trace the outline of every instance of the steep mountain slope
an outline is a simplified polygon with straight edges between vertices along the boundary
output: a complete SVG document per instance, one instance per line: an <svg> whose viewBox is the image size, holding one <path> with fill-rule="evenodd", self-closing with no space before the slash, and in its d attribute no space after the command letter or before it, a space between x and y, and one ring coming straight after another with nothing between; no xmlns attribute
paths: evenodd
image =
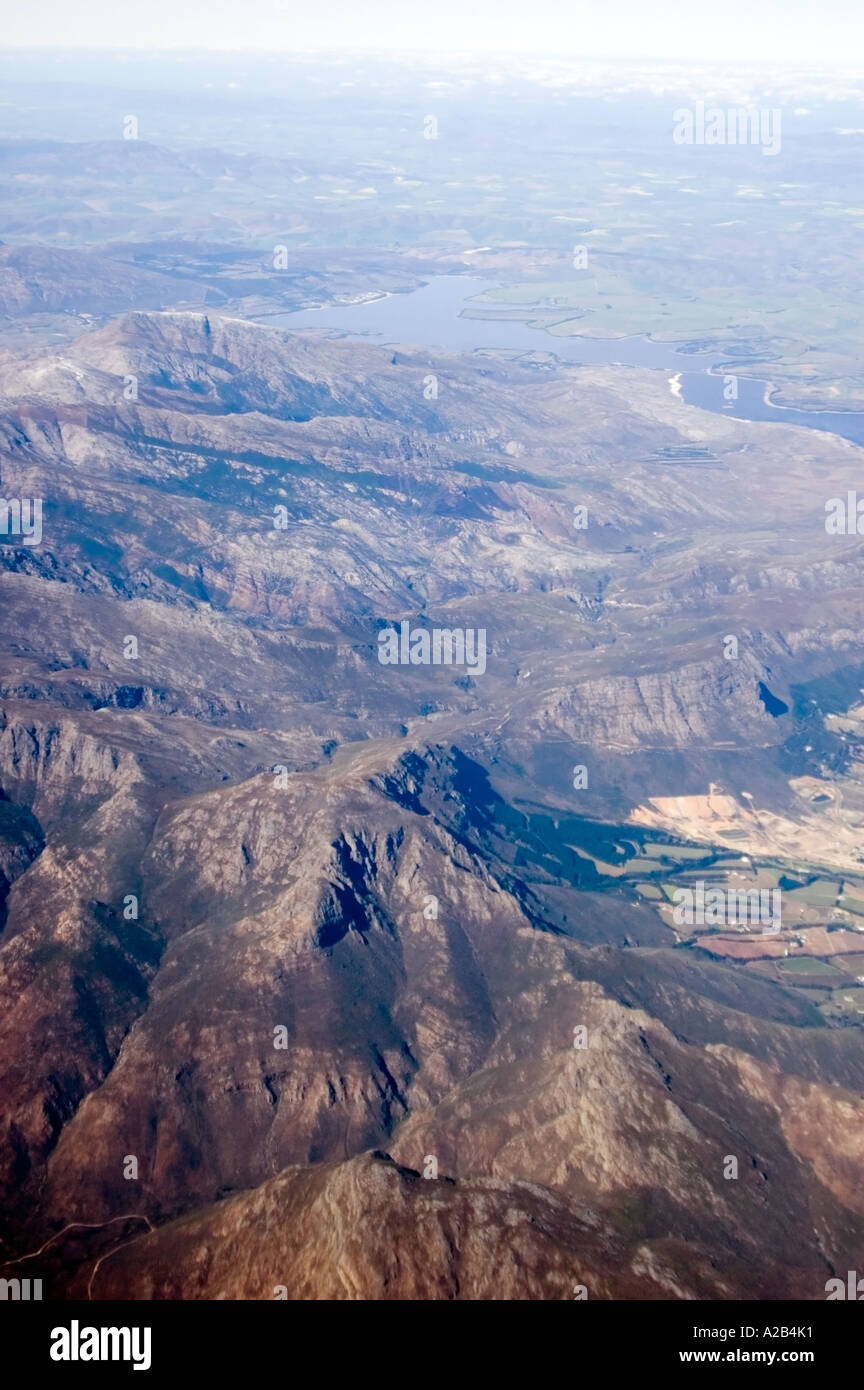
<svg viewBox="0 0 864 1390"><path fill-rule="evenodd" d="M44 499L42 543L0 545L5 615L0 761L5 924L0 936L3 1252L12 1261L45 1245L52 1295L268 1297L279 1283L298 1297L569 1297L575 1283L602 1297L819 1297L832 1268L852 1268L862 1246L861 1029L832 1027L806 993L692 948L616 875L621 840L649 822L670 848L687 835L667 802L705 795L718 782L807 831L846 872L855 861L854 816L832 846L830 811L796 792L794 778L853 775L858 743L824 716L857 700L861 671L860 538L826 536L823 500L854 486L860 451L835 437L711 416L682 405L652 373L557 368L484 356L440 358L283 334L237 320L178 312L133 314L68 346L11 361L0 408L3 494ZM380 664L378 632L405 619L416 627L483 628L487 668ZM672 464L661 451L698 441L714 460L704 471ZM709 863L710 829L684 850ZM572 768L583 763L591 776L575 791ZM440 1177L419 1177L433 1155Z"/></svg>

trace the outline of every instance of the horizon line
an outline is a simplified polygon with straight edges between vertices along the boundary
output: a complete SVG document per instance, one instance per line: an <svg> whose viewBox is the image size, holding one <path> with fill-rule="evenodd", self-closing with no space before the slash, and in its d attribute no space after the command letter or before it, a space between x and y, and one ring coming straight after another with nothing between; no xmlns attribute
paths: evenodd
<svg viewBox="0 0 864 1390"><path fill-rule="evenodd" d="M546 61L560 64L574 62L649 66L659 64L670 67L684 67L693 64L715 67L743 64L747 67L775 68L780 67L814 71L824 70L856 72L864 79L864 63L843 59L779 57L712 56L693 54L687 56L665 57L659 54L637 56L605 53L564 52L541 49L432 48L404 46L382 48L362 45L334 46L313 45L278 48L271 43L204 47L172 46L139 46L121 43L99 44L34 45L0 42L0 54L65 55L74 56L115 54L125 57L244 56L274 58L295 57L371 57L396 59L407 56L422 57L432 61L439 59L506 59L512 61Z"/></svg>

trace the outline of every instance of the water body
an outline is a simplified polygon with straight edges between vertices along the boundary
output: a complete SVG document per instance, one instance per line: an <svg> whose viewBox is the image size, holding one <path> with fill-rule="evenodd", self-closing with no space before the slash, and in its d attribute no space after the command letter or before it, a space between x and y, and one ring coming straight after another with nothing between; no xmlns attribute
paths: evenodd
<svg viewBox="0 0 864 1390"><path fill-rule="evenodd" d="M415 291L396 293L368 303L336 305L267 317L266 323L292 330L317 330L357 337L367 337L382 345L418 346L450 352L468 352L478 349L504 349L519 352L547 352L564 362L586 365L599 364L653 368L680 375L681 397L686 403L742 419L786 423L835 433L864 445L864 412L832 412L788 409L765 402L766 381L737 375L737 400L724 400L724 376L736 373L733 353L691 352L641 336L619 339L559 338L519 321L466 318L462 310L481 307L471 303L472 297L494 286L495 282L478 276L437 276Z"/></svg>

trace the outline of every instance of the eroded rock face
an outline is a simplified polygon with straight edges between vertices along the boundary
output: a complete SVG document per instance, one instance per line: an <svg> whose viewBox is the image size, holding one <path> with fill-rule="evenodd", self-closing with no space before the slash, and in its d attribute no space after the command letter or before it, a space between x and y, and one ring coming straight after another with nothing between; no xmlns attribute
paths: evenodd
<svg viewBox="0 0 864 1390"><path fill-rule="evenodd" d="M286 1202L285 1220L308 1231L308 1251L280 1281L297 1297L567 1297L568 1282L586 1283L585 1247L573 1235L591 1216L621 1252L621 1268L593 1268L597 1297L818 1296L828 1265L851 1257L864 1230L851 1187L864 1156L848 1135L863 1102L830 1083L843 1071L843 1056L823 1055L820 1082L796 1078L786 1022L757 1019L752 1047L783 1058L792 1076L733 1048L706 1046L671 1002L687 981L676 977L673 952L640 954L652 987L672 996L661 1006L676 1031L633 1003L633 984L613 968L606 949L580 945L578 917L567 935L544 923L496 853L488 816L459 794L470 769L457 752L400 756L371 780L367 753L360 766L297 775L275 805L270 776L187 800L159 818L143 865L164 942L157 972L107 1075L89 1074L58 1135L32 1135L48 1154L39 1202L69 1223L158 1222L161 1234L138 1241L141 1226L115 1226L116 1235L136 1235L134 1295L267 1297L271 1256L256 1253L257 1227ZM528 1242L498 1290L471 1244L473 1230L488 1259L523 1205L529 1222L538 1202L566 1253L551 1262ZM428 1221L468 1232L420 1294L422 1262L412 1246ZM366 1191L364 1151L383 1147L410 1177ZM227 1292L199 1278L202 1253L226 1242L238 1266L232 1277L217 1257L211 1279L228 1279ZM100 1263L97 1296L111 1296L128 1267L120 1255ZM372 1240L368 1275L355 1276L350 1251ZM333 1203L348 1203L338 1220L344 1236L319 1229ZM327 1276L310 1252L321 1241L333 1250ZM199 1225L164 1226L173 1217L201 1206ZM768 1001L755 990L737 1001L757 1015ZM255 1189L249 1198L213 1202L238 1188ZM844 1156L842 1180L830 1168L839 1144ZM724 1176L730 1155L741 1169L735 1183ZM123 1175L130 1154L138 1164L134 1184ZM90 1245L85 1267L112 1247ZM587 1045L574 1048L574 1030L585 1028ZM438 1178L419 1178L432 1158ZM391 1284L391 1259L404 1273Z"/></svg>
<svg viewBox="0 0 864 1390"><path fill-rule="evenodd" d="M287 1170L256 1189L143 1238L103 1260L90 1287L94 1299L116 1297L120 1289L133 1298L274 1299L493 1299L572 1298L585 1289L599 1297L659 1298L669 1296L670 1275L664 1271L675 1251L660 1255L656 1271L640 1252L629 1250L613 1229L591 1210L569 1211L567 1203L547 1189L527 1183L429 1181L374 1152L340 1164ZM677 1296L692 1296L693 1287L710 1287L710 1275L696 1269L676 1278Z"/></svg>
<svg viewBox="0 0 864 1390"><path fill-rule="evenodd" d="M362 1300L471 1299L700 1299L738 1296L756 1285L742 1260L724 1250L723 1265L690 1239L690 1232L636 1238L632 1224L638 1205L612 1216L581 1201L576 1203L547 1185L490 1178L429 1180L376 1151L339 1164L289 1169L253 1190L137 1238L101 1259L88 1286L91 1298L290 1299ZM763 1263L758 1288L808 1296L808 1271Z"/></svg>
<svg viewBox="0 0 864 1390"><path fill-rule="evenodd" d="M569 1298L580 1284L594 1297L820 1297L831 1268L852 1268L862 1246L861 1033L832 1028L802 995L681 946L663 919L574 858L572 837L643 823L672 827L683 798L721 806L712 788L745 767L761 834L768 800L803 834L820 811L802 811L786 763L846 767L849 754L812 713L820 680L855 695L858 550L829 563L812 532L812 479L853 486L854 451L838 441L698 415L647 381L637 408L602 370L539 373L511 364L445 359L435 367L450 383L433 407L422 395L428 362L344 343L306 341L208 314L135 314L62 350L11 363L0 433L18 493L46 498L44 545L1 548L7 643L0 736L0 884L8 904L0 942L2 1253L13 1259L51 1239L52 1290L104 1297L288 1297ZM404 616L417 626L483 626L491 651L484 674L378 663L377 631ZM721 464L701 497L675 468L632 461L632 441L684 439L697 415ZM590 762L590 784L574 803L571 768ZM574 533L574 505L586 505L597 526ZM788 708L774 719L759 694L761 682ZM725 661L722 639L739 636L741 658ZM736 525L749 506L761 521L751 534ZM126 376L138 378L138 400L123 398Z"/></svg>

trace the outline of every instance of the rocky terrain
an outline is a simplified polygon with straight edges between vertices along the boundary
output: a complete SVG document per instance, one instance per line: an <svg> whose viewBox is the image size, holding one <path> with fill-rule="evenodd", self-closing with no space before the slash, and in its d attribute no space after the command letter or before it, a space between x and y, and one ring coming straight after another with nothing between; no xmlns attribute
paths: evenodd
<svg viewBox="0 0 864 1390"><path fill-rule="evenodd" d="M135 310L68 342L7 352L0 405L0 481L4 498L43 498L42 542L0 537L4 618L0 726L1 1258L6 1269L42 1270L52 1298L574 1298L820 1298L832 1273L858 1267L864 1242L864 1056L860 1026L831 1026L807 994L681 942L665 918L609 872L625 835L708 856L737 847L799 869L828 862L851 874L861 862L856 707L863 681L860 538L826 535L824 504L860 480L861 450L832 435L711 415L681 403L661 374L477 354L450 357L283 333L209 309ZM485 630L487 669L380 664L378 632L407 619L414 627ZM821 786L846 788L841 808L813 800ZM686 447L707 451L698 467L669 460Z"/></svg>

